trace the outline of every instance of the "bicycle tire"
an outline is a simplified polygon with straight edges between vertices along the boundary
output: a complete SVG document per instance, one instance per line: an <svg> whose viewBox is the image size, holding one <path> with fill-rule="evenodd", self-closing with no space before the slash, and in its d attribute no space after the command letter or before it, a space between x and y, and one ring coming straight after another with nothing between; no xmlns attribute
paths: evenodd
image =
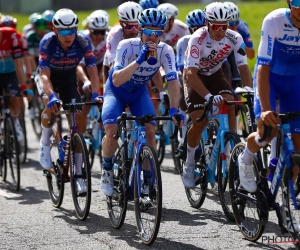
<svg viewBox="0 0 300 250"><path fill-rule="evenodd" d="M107 197L107 208L111 224L115 229L119 229L123 226L127 211L128 197L127 190L128 192L126 176L125 160L124 147L120 138L118 141L119 148L115 154L114 165L114 192L113 196ZM113 208L116 207L121 210L117 211ZM116 163L118 166L118 168L115 167ZM131 166L128 162L127 164Z"/></svg>
<svg viewBox="0 0 300 250"><path fill-rule="evenodd" d="M247 115L248 109L246 105L244 104L238 104L240 105L236 105L237 111L237 112L239 111L241 112L240 117L242 121L241 122L241 133L237 133L238 135L246 140L250 133L250 130L248 126L248 120ZM237 130L238 132L239 130L239 126L238 124ZM240 120L239 123L237 123L240 124Z"/></svg>
<svg viewBox="0 0 300 250"><path fill-rule="evenodd" d="M8 164L11 173L12 183L13 187L15 191L18 191L20 187L20 171L19 146L13 119L11 116L9 116L5 118L4 130L5 132L5 143L4 152L5 158L4 163L5 167L4 168L4 172L5 180L7 181ZM12 155L15 159L13 162L12 157ZM15 169L12 167L15 166Z"/></svg>
<svg viewBox="0 0 300 250"><path fill-rule="evenodd" d="M56 174L54 179L52 174L48 172L46 175L48 190L50 198L52 202L52 204L55 208L59 208L61 205L63 201L64 195L64 183L62 175L62 166L60 162L58 161L59 157L58 140L56 134L56 129L54 125L52 128L52 133L50 139L50 143L52 164L54 169L55 174Z"/></svg>
<svg viewBox="0 0 300 250"><path fill-rule="evenodd" d="M137 156L140 161L140 170L137 166L135 173L134 188L134 206L137 228L141 239L144 244L149 245L153 244L156 239L159 229L161 220L162 210L162 185L160 167L156 153L152 147L148 145L144 145L140 150ZM143 164L146 158L148 162L154 171L154 173L151 173L151 178L150 176L148 195L145 195L145 197L141 197L139 194L138 186L138 182L141 183L141 188L142 186L141 173ZM148 231L144 226L142 212L144 212L152 210L154 203L157 206L153 209L155 212L154 219L150 221L154 221L154 227ZM154 181L153 176L156 176Z"/></svg>
<svg viewBox="0 0 300 250"><path fill-rule="evenodd" d="M19 117L19 121L23 131L23 140L21 141L19 141L20 151L20 161L21 163L25 163L27 158L28 145L27 138L27 132L25 118L24 111L22 107L21 109L21 113Z"/></svg>
<svg viewBox="0 0 300 250"><path fill-rule="evenodd" d="M157 151L157 155L160 166L161 165L164 159L165 153L165 149L166 145L165 147L164 136L164 131L163 130L159 131L158 132L159 137L160 135L160 140L155 143L158 143Z"/></svg>
<svg viewBox="0 0 300 250"><path fill-rule="evenodd" d="M31 104L31 108L34 109L34 116L35 116L32 120L31 118L31 122L33 129L33 130L39 140L42 132L41 127L41 115L44 109L44 105L43 102L38 94L36 93L33 97Z"/></svg>
<svg viewBox="0 0 300 250"><path fill-rule="evenodd" d="M179 144L178 138L176 138L171 140L171 146L172 158L174 163L175 169L177 174L181 174L181 160L180 156L175 156L175 152L178 150Z"/></svg>
<svg viewBox="0 0 300 250"><path fill-rule="evenodd" d="M222 208L225 215L228 220L235 223L235 219L231 208L229 207L231 206L230 201L228 186L228 171L230 160L230 154L229 156L225 155L229 161L227 161L226 177L227 178L223 177L223 170L221 153L219 153L218 168L217 170L218 174L217 173L218 179L218 186L219 196ZM224 145L226 146L230 141L234 141L234 146L232 143L231 146L231 152L234 147L236 145L241 142L240 138L236 133L232 132L226 132L224 135Z"/></svg>
<svg viewBox="0 0 300 250"><path fill-rule="evenodd" d="M246 223L245 217L246 218L244 211L246 206L246 200L238 196L237 193L239 186L240 181L239 180L239 176L238 157L240 153L244 151L245 147L245 143L238 143L234 148L231 154L229 172L228 176L229 186L230 199L232 207L233 214L237 225L239 229L242 234L247 240L255 242L260 238L263 232L265 227L265 223L259 218L257 223L254 228L250 228ZM256 175L258 181L260 181L260 176L258 173L257 163L257 159L255 157L253 163L254 167L254 171ZM261 191L250 195L257 197L257 193L262 196L260 200L266 202L267 199ZM255 213L260 213L260 211L256 205ZM250 214L254 214L253 212Z"/></svg>
<svg viewBox="0 0 300 250"><path fill-rule="evenodd" d="M88 156L88 152L84 138L82 134L78 132L75 132L71 141L70 150L70 159L69 163L71 188L73 201L76 214L77 218L82 221L88 217L90 208L91 200L91 169ZM76 170L72 168L73 164L76 169L74 159L77 150L79 150L82 155L82 159L81 174L76 176L75 171ZM76 186L75 179L77 178L82 178L85 183L87 189L86 193L81 194L77 195L75 184ZM83 199L83 206L79 205Z"/></svg>

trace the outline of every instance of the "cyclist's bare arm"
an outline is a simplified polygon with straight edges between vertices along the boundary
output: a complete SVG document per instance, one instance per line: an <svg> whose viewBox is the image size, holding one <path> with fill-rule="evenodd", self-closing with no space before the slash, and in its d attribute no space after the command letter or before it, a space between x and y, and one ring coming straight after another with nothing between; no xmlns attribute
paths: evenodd
<svg viewBox="0 0 300 250"><path fill-rule="evenodd" d="M246 50L247 58L251 60L254 59L255 55L255 52L254 48L252 48L246 47Z"/></svg>
<svg viewBox="0 0 300 250"><path fill-rule="evenodd" d="M179 103L180 95L180 86L177 80L173 80L168 82L168 90L170 103L170 107L178 107Z"/></svg>
<svg viewBox="0 0 300 250"><path fill-rule="evenodd" d="M159 92L164 91L162 77L160 72L159 69L153 77L152 80L154 84L157 88Z"/></svg>
<svg viewBox="0 0 300 250"><path fill-rule="evenodd" d="M247 64L245 64L238 67L238 68L240 72L241 79L244 87L246 87L247 86L252 88L253 87L252 78L249 68Z"/></svg>
<svg viewBox="0 0 300 250"><path fill-rule="evenodd" d="M50 96L53 92L54 94L53 86L51 82L50 77L51 74L50 69L40 69L40 77L43 88L43 90L47 96Z"/></svg>
<svg viewBox="0 0 300 250"><path fill-rule="evenodd" d="M23 58L22 57L14 59L14 63L16 70L17 77L20 84L21 85L27 86L26 85L26 79L23 67Z"/></svg>

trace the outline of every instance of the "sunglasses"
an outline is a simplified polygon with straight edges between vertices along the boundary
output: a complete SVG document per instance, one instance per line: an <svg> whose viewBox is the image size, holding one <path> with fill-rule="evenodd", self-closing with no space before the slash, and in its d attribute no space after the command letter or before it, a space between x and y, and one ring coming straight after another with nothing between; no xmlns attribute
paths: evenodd
<svg viewBox="0 0 300 250"><path fill-rule="evenodd" d="M131 31L134 29L138 30L139 28L139 27L138 23L129 23L125 24L127 23L122 23L123 26L126 30Z"/></svg>
<svg viewBox="0 0 300 250"><path fill-rule="evenodd" d="M212 30L217 31L219 31L221 29L222 31L226 31L228 27L228 26L227 22L226 24L217 24L209 22L208 22L212 29Z"/></svg>
<svg viewBox="0 0 300 250"><path fill-rule="evenodd" d="M158 37L162 36L164 31L162 30L157 30L145 29L146 28L142 29L142 30L145 35L150 36L155 35L153 36Z"/></svg>
<svg viewBox="0 0 300 250"><path fill-rule="evenodd" d="M231 27L233 27L239 24L239 21L235 21L237 22L230 22L229 25Z"/></svg>
<svg viewBox="0 0 300 250"><path fill-rule="evenodd" d="M105 35L106 31L107 30L90 30L92 34L96 35L96 36L100 34L103 35Z"/></svg>
<svg viewBox="0 0 300 250"><path fill-rule="evenodd" d="M76 29L65 29L63 30L57 30L58 34L64 37L66 36L70 36L74 35L77 31Z"/></svg>

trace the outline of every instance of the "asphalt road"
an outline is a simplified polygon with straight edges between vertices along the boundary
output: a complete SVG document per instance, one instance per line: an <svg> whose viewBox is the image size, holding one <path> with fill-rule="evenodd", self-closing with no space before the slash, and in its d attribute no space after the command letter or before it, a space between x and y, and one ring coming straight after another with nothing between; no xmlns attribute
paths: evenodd
<svg viewBox="0 0 300 250"><path fill-rule="evenodd" d="M235 224L227 221L224 215L218 198L209 191L202 207L198 210L191 207L186 197L180 176L176 174L170 154L170 146L167 147L167 154L162 166L163 196L163 210L162 221L157 239L151 247L144 246L141 242L137 233L134 214L133 205L129 204L125 223L120 230L113 229L109 220L105 198L99 187L100 174L99 159L96 158L92 172L92 202L89 216L86 221L79 221L75 216L69 183L66 185L64 200L60 209L53 208L49 198L47 183L38 160L38 141L32 130L31 124L27 121L27 131L29 150L27 162L21 166L21 189L17 192L13 192L9 183L4 183L0 177L0 249L77 249L169 249L293 249L293 244L272 244L272 239L278 242L282 240L274 212L270 213L270 219L263 234L264 238L260 238L256 244L243 239L241 234Z"/></svg>

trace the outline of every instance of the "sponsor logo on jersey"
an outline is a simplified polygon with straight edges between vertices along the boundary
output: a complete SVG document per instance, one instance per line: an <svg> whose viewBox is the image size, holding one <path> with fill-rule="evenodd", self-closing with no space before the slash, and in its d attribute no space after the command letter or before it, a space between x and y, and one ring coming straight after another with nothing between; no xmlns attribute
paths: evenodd
<svg viewBox="0 0 300 250"><path fill-rule="evenodd" d="M260 65L270 66L271 62L270 60L265 60L260 58L259 57L257 62L259 66Z"/></svg>
<svg viewBox="0 0 300 250"><path fill-rule="evenodd" d="M207 32L203 32L203 33L200 37L199 36L198 43L200 46L207 35Z"/></svg>
<svg viewBox="0 0 300 250"><path fill-rule="evenodd" d="M284 27L288 28L292 28L293 27L289 24L284 24Z"/></svg>
<svg viewBox="0 0 300 250"><path fill-rule="evenodd" d="M84 57L86 58L90 58L94 57L94 54L92 50L88 50L85 54Z"/></svg>
<svg viewBox="0 0 300 250"><path fill-rule="evenodd" d="M177 80L177 73L175 72L171 72L166 75L167 82L174 80Z"/></svg>
<svg viewBox="0 0 300 250"><path fill-rule="evenodd" d="M11 50L0 50L0 58L3 57L7 57L11 56Z"/></svg>
<svg viewBox="0 0 300 250"><path fill-rule="evenodd" d="M282 38L278 38L279 41L293 41L298 42L300 39L300 37L298 36L289 36L288 34L284 34Z"/></svg>
<svg viewBox="0 0 300 250"><path fill-rule="evenodd" d="M74 64L78 63L78 58L63 58L59 60L60 61L53 59L51 61L51 63L54 64L62 65L69 64Z"/></svg>
<svg viewBox="0 0 300 250"><path fill-rule="evenodd" d="M264 36L264 31L262 30L261 32L261 36Z"/></svg>
<svg viewBox="0 0 300 250"><path fill-rule="evenodd" d="M268 34L268 46L267 53L270 57L271 56L272 50L272 39Z"/></svg>
<svg viewBox="0 0 300 250"><path fill-rule="evenodd" d="M12 32L11 39L12 37L13 47L17 47L18 45L18 41L19 41L17 37L17 33L14 32L13 34Z"/></svg>
<svg viewBox="0 0 300 250"><path fill-rule="evenodd" d="M94 55L98 58L105 52L106 48L105 44L100 50L96 50L96 48L93 53L94 53Z"/></svg>
<svg viewBox="0 0 300 250"><path fill-rule="evenodd" d="M151 67L142 67L142 66L138 68L139 72L144 72L142 71L149 72L153 72L157 71L160 67L153 67L155 68Z"/></svg>
<svg viewBox="0 0 300 250"><path fill-rule="evenodd" d="M128 49L126 49L123 53L121 63L122 66L126 65L125 64L125 59Z"/></svg>
<svg viewBox="0 0 300 250"><path fill-rule="evenodd" d="M111 49L111 44L109 42L106 47L107 48L105 49L110 51Z"/></svg>
<svg viewBox="0 0 300 250"><path fill-rule="evenodd" d="M168 61L168 65L169 69L172 69L172 63L171 58L169 54L165 54L166 57Z"/></svg>
<svg viewBox="0 0 300 250"><path fill-rule="evenodd" d="M41 52L39 56L39 59L40 61L47 60L49 59L48 55L42 52Z"/></svg>
<svg viewBox="0 0 300 250"><path fill-rule="evenodd" d="M238 37L231 33L227 32L225 33L225 37L229 40L235 45L237 42Z"/></svg>
<svg viewBox="0 0 300 250"><path fill-rule="evenodd" d="M300 48L295 46L289 46L283 49L280 50L283 51L285 53L287 53L295 55L300 54Z"/></svg>
<svg viewBox="0 0 300 250"><path fill-rule="evenodd" d="M190 52L191 57L195 58L193 59L198 59L200 54L198 47L194 45L192 45Z"/></svg>
<svg viewBox="0 0 300 250"><path fill-rule="evenodd" d="M237 52L237 53L241 54L243 56L247 55L246 54L246 50L244 42L243 45L242 43Z"/></svg>

